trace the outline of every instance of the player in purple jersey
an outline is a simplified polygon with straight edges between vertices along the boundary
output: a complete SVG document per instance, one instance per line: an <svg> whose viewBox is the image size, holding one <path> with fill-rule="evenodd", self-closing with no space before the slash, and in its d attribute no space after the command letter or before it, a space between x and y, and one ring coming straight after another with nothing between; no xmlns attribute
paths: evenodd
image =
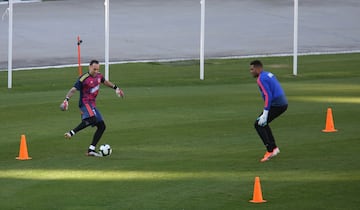
<svg viewBox="0 0 360 210"><path fill-rule="evenodd" d="M264 106L263 111L256 120L254 125L256 130L258 134L262 140L267 150L264 156L260 161L263 162L270 160L273 157L280 153L280 151L276 144L271 130L269 126L269 123L286 111L288 106L288 102L286 98L285 94L279 82L276 78L274 74L263 70L263 65L260 60L255 60L250 63L250 73L257 79L257 83L259 87L262 96L264 100Z"/></svg>
<svg viewBox="0 0 360 210"><path fill-rule="evenodd" d="M80 92L79 107L81 111L81 116L82 120L80 124L76 127L68 132L65 133L64 136L69 139L78 132L83 129L89 126L96 126L97 128L90 145L86 154L89 156L102 156L96 152L96 146L104 132L106 127L104 121L100 112L96 107L96 98L99 92L100 85L103 84L111 88L115 89L116 94L120 97L124 97L124 92L113 83L105 79L101 73L99 72L100 66L99 62L96 60L92 60L89 65L89 71L86 73L80 76L72 88L67 92L65 99L61 105L62 110L68 110L68 102L77 90Z"/></svg>

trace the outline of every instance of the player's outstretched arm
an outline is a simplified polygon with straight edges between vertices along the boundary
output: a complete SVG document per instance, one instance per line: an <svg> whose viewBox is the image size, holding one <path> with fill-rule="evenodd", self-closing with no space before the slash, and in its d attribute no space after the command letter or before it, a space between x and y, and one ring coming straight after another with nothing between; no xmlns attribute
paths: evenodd
<svg viewBox="0 0 360 210"><path fill-rule="evenodd" d="M105 85L109 87L114 89L116 94L117 95L122 98L125 96L123 90L116 85L111 82L107 80L105 80L104 82L104 86Z"/></svg>

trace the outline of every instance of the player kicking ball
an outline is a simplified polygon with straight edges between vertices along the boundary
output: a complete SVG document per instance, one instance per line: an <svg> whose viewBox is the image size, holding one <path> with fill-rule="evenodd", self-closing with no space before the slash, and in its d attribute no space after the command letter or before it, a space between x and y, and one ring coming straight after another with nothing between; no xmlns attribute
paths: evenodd
<svg viewBox="0 0 360 210"><path fill-rule="evenodd" d="M66 111L68 108L70 98L74 95L76 91L80 91L79 108L80 108L82 121L78 126L64 134L65 138L69 139L77 133L83 129L89 126L95 127L97 128L95 132L91 143L86 154L88 156L94 156L101 157L102 155L96 152L96 146L100 140L106 128L104 121L100 112L96 107L96 98L99 92L100 85L103 84L108 87L113 88L118 96L124 98L124 91L111 82L105 79L99 71L100 67L99 61L95 60L92 60L89 65L89 71L80 76L77 80L72 88L67 93L64 101L60 106L61 110Z"/></svg>

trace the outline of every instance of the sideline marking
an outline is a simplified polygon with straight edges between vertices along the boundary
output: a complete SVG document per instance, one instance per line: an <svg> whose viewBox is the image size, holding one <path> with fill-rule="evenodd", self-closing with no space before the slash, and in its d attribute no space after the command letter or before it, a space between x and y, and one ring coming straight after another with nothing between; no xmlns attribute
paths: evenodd
<svg viewBox="0 0 360 210"><path fill-rule="evenodd" d="M161 62L187 61L190 60L198 60L198 58L174 58L172 59L157 59L137 60L119 61L109 62L109 64L116 64L137 63ZM206 60L213 59L237 59L244 58L265 57L282 57L291 56L294 54L292 53L282 53L280 54L262 54L256 55L234 56L212 57L207 57ZM347 51L325 52L314 52L302 53L298 53L298 56L315 55L322 55L343 54L360 53L360 50L349 50L351 51ZM30 67L12 69L14 70L12 71L42 69L57 68L76 67L79 65L77 64L68 64L66 65L47 66L35 67ZM83 63L80 65L84 66L88 65L88 63ZM104 61L99 63L104 64ZM0 70L1 71L8 71L6 70Z"/></svg>

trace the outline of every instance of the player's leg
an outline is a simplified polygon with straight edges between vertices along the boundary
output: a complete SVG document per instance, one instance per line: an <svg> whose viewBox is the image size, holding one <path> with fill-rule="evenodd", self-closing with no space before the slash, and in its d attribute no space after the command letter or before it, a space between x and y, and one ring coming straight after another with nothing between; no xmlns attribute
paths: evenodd
<svg viewBox="0 0 360 210"><path fill-rule="evenodd" d="M254 126L258 134L267 150L268 153L272 152L271 143L273 142L273 138L270 127L269 127L268 123L272 120L274 119L274 115L271 115L271 120L270 119L270 114L274 111L271 109L270 108L269 113L268 122L265 126L262 126L258 124L259 118L255 121ZM261 113L260 112L259 117L263 114Z"/></svg>
<svg viewBox="0 0 360 210"><path fill-rule="evenodd" d="M96 118L94 110L89 104L84 104L84 105L80 107L81 112L81 116L82 120L80 124L73 129L68 132L64 134L65 138L70 138L78 132L87 127L96 123Z"/></svg>
<svg viewBox="0 0 360 210"><path fill-rule="evenodd" d="M286 111L288 106L286 105L284 106L272 106L269 111L268 120L268 124L272 121L278 117Z"/></svg>
<svg viewBox="0 0 360 210"><path fill-rule="evenodd" d="M259 161L264 162L275 156L280 153L280 151L276 144L275 139L272 133L272 131L269 125L269 123L286 111L287 107L287 104L286 106L276 107L271 107L269 113L268 121L267 125L263 126L261 126L257 125L258 121L255 122L255 127L259 135L263 141L265 146L266 146L267 151L264 156L264 157Z"/></svg>
<svg viewBox="0 0 360 210"><path fill-rule="evenodd" d="M76 127L63 135L65 135L65 138L70 138L78 132L89 126L94 124L96 121L96 119L94 115L93 117L87 118L82 120L80 124Z"/></svg>
<svg viewBox="0 0 360 210"><path fill-rule="evenodd" d="M265 125L267 126L264 126L265 133L267 134L268 140L267 150L272 152L274 148L278 147L276 145L276 144L275 140L273 136L272 131L269 125Z"/></svg>
<svg viewBox="0 0 360 210"><path fill-rule="evenodd" d="M88 149L88 153L86 153L90 156L98 156L98 153L96 153L96 146L100 140L106 128L106 126L102 117L101 113L95 107L93 110L95 115L96 121L92 126L96 126L97 128L95 132L91 143Z"/></svg>
<svg viewBox="0 0 360 210"><path fill-rule="evenodd" d="M258 134L263 142L265 146L267 151L265 153L263 157L263 158L259 161L264 162L270 159L272 156L273 149L271 147L271 142L270 137L267 128L269 128L269 125L263 126L258 125L258 120L256 120L254 124L254 126Z"/></svg>
<svg viewBox="0 0 360 210"><path fill-rule="evenodd" d="M101 122L97 122L95 125L97 128L95 133L94 134L93 139L91 145L95 147L96 147L97 143L99 142L106 128L106 126L104 122L105 121L99 121Z"/></svg>
<svg viewBox="0 0 360 210"><path fill-rule="evenodd" d="M258 120L256 120L254 124L254 126L258 134L266 148L268 152L272 152L272 149L270 148L271 140L272 135L269 135L268 130L269 132L269 127L268 125L264 126L266 127L258 125Z"/></svg>
<svg viewBox="0 0 360 210"><path fill-rule="evenodd" d="M266 134L267 132L268 140L268 150L272 151L276 148L277 148L276 142L271 129L269 125L270 121L271 122L282 114L287 110L287 105L285 106L281 106L277 107L273 106L270 108L268 119L268 124L265 126L264 127Z"/></svg>

